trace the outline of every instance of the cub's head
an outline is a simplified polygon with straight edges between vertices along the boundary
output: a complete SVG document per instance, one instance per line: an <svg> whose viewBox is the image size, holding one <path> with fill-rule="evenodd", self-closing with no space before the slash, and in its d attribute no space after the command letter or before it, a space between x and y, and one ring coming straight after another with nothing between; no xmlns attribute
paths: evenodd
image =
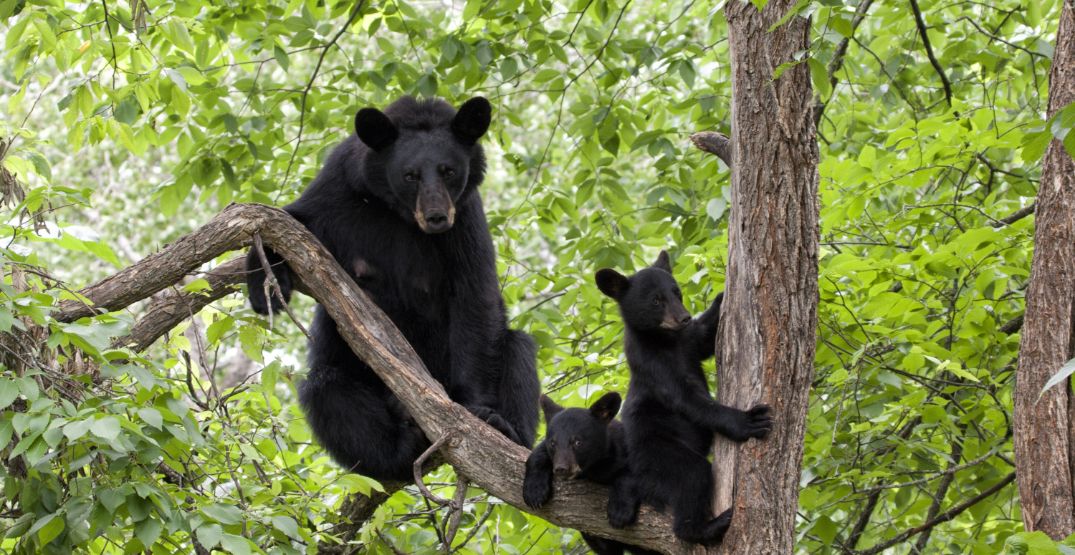
<svg viewBox="0 0 1075 555"><path fill-rule="evenodd" d="M608 428L620 408L621 400L619 393L611 392L601 397L587 409L577 408L564 409L546 396L541 396L541 403L547 426L546 438L544 444L553 462L553 469L555 476L563 478L574 478L602 460L610 449Z"/></svg>
<svg viewBox="0 0 1075 555"><path fill-rule="evenodd" d="M478 141L486 132L491 122L491 105L484 97L474 97L462 104L457 111L441 99L419 101L411 97L404 97L391 104L383 112L375 108L362 108L355 117L356 136L371 150L366 159L366 176L371 182L371 190L404 218L412 220L425 233L433 234L448 231L455 222L456 204L465 192L476 187L482 180L485 167L484 156Z"/></svg>
<svg viewBox="0 0 1075 555"><path fill-rule="evenodd" d="M683 305L681 292L671 273L669 255L662 250L655 263L629 277L611 269L600 269L595 276L595 280L600 290L618 303L625 325L636 331L648 332L657 331L672 333L682 330L691 320L691 315Z"/></svg>

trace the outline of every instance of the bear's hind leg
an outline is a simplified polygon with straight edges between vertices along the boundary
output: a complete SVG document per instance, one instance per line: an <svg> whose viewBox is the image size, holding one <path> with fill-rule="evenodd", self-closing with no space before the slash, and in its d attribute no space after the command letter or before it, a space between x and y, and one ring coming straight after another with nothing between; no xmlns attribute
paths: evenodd
<svg viewBox="0 0 1075 555"><path fill-rule="evenodd" d="M504 338L503 349L503 362L496 410L511 427L517 437L511 439L530 449L534 443L538 421L538 406L540 394L540 384L537 373L536 362L537 347L528 334L514 330L508 330Z"/></svg>
<svg viewBox="0 0 1075 555"><path fill-rule="evenodd" d="M398 403L384 387L361 382L339 369L331 366L318 366L313 368L299 388L300 401L310 427L320 443L336 462L348 470L380 480L411 480L413 475L413 462L429 445L423 433L407 415L394 407Z"/></svg>

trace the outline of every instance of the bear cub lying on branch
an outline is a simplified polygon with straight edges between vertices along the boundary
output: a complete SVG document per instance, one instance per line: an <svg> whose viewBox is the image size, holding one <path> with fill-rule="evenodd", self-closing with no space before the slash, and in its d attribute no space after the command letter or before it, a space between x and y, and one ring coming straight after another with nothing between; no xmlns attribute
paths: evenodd
<svg viewBox="0 0 1075 555"><path fill-rule="evenodd" d="M546 396L540 397L546 423L546 437L533 451L527 460L523 488L524 501L532 508L541 508L552 498L553 476L569 479L585 479L600 484L613 486L607 509L610 523L619 528L632 524L637 518L640 503L634 491L626 487L629 471L623 425L614 419L622 401L618 393L610 392L601 397L587 409L577 408L564 409ZM656 552L583 533L582 537L597 555L622 555L625 549L636 555L650 555Z"/></svg>
<svg viewBox="0 0 1075 555"><path fill-rule="evenodd" d="M627 277L611 269L598 270L595 277L599 289L618 303L625 327L625 352L630 371L630 381L623 417L630 471L627 475L641 499L659 510L671 507L673 514L673 531L681 540L709 545L720 543L730 524L732 509L712 517L713 478L707 458L716 432L736 441L765 437L773 426L767 405L757 405L746 411L718 404L710 395L701 362L713 356L722 294L700 317L692 319L683 304L681 292L673 277L669 256L663 250L653 265Z"/></svg>
<svg viewBox="0 0 1075 555"><path fill-rule="evenodd" d="M405 96L383 110L364 108L355 117L355 133L332 151L323 168L299 199L283 208L311 231L406 337L434 378L444 385L451 398L522 446L533 444L538 416L539 384L536 371L536 347L526 334L509 329L496 272L495 252L478 189L485 174L485 158L479 141L491 123L491 105L481 96L467 101L457 110L441 99L419 101ZM430 444L400 403L368 365L355 356L322 306L316 308L308 351L309 374L299 389L300 401L315 436L341 466L378 479L404 480L412 475L412 463ZM266 299L265 274L258 252L248 255L248 293L253 310L264 315L288 302L293 282L292 271L276 252L265 252L281 292Z"/></svg>

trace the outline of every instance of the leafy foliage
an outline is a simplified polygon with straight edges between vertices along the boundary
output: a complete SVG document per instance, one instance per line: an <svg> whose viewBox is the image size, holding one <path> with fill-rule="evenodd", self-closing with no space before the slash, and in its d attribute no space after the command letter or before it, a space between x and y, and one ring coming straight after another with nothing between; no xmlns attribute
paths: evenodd
<svg viewBox="0 0 1075 555"><path fill-rule="evenodd" d="M5 464L0 549L27 552L188 552L192 543L229 552L309 552L336 539L344 497L381 486L335 468L312 440L295 402L295 384L303 374L301 334L286 320L269 326L234 297L216 302L143 354L114 346L140 314L140 308L63 325L50 315L59 299L183 234L233 200L283 204L298 194L346 132L357 106L385 104L402 94L441 95L454 102L481 93L497 106L485 194L513 325L532 333L540 344L544 389L567 405L581 405L598 391L627 389L619 318L591 283L593 270L610 265L629 272L669 247L689 306L699 312L723 286L728 170L716 158L690 149L687 135L698 130L730 131L725 122L731 90L725 25L718 8L706 3L521 0L442 2L148 2L0 2L5 44L0 83L6 115L0 122L0 191L10 208L2 231L0 438ZM858 23L855 6L826 0L799 3L799 15L813 17L813 45L806 55L823 115L820 121L822 238L819 349L804 455L799 527L800 550L821 553L873 547L990 488L1011 472L1010 412L1017 323L1030 264L1032 220L1009 217L1033 201L1044 147L1053 136L1073 150L1073 107L1045 122L1046 79L1059 1L923 5L931 43L953 87L950 107L906 6L871 3ZM472 490L456 541L462 552L582 550L578 537ZM1040 540L1021 532L1015 488L1009 485L912 541L937 551L990 553L1005 542L1013 553ZM413 552L436 546L443 514L406 489L381 506L355 541L375 550ZM453 481L447 468L427 479L449 496ZM295 313L309 316L310 302L298 300ZM205 287L194 275L186 288Z"/></svg>

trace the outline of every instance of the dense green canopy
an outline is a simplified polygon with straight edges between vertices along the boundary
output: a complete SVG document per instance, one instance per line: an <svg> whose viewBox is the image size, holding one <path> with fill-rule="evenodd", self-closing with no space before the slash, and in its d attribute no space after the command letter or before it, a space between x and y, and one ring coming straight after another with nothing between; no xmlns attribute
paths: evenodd
<svg viewBox="0 0 1075 555"><path fill-rule="evenodd" d="M400 95L441 96L455 103L480 94L494 103L494 125L484 142L491 168L483 189L512 324L538 339L543 390L566 405L582 405L600 392L627 390L619 315L592 283L593 271L607 265L631 272L668 248L689 309L699 313L724 286L729 170L721 161L690 146L690 133L727 128L731 87L722 3L580 0L292 2L0 2L5 49L0 64L0 154L6 218L0 230L0 332L30 331L0 337L0 440L4 497L0 509L0 551L190 552L192 540L230 552L308 553L335 540L343 498L381 486L336 467L312 439L294 396L304 372L304 337L290 320L258 318L237 294L214 303L141 354L114 348L146 306L64 325L49 315L59 300L191 231L231 202L287 203L302 191L332 147L352 131L354 112L362 106L383 106ZM909 3L801 1L796 17L812 17L812 47L802 54L818 97L821 229L819 338L801 482L797 548L804 553L877 552L892 541L896 553L1019 552L1042 536L1024 534L1012 475L1011 392L1033 236L1031 212L1044 147L1054 135L1075 153L1075 106L1045 122L1047 78L1060 1L922 2L928 50ZM472 488L455 544L461 553L583 551L577 532L547 524ZM432 550L447 517L411 487L382 505L355 540L378 552ZM425 480L446 497L455 480L447 467ZM312 301L299 297L294 312L309 322ZM193 275L188 291L207 285Z"/></svg>

